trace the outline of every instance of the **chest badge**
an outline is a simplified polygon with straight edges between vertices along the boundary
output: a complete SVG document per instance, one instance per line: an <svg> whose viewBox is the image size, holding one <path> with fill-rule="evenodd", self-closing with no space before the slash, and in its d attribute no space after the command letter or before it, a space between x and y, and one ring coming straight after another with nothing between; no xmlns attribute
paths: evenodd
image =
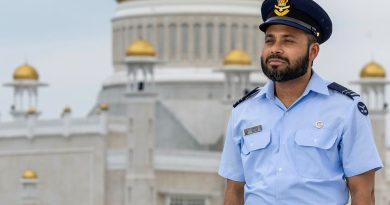
<svg viewBox="0 0 390 205"><path fill-rule="evenodd" d="M320 121L316 121L318 122L315 122L314 126L318 129L320 129L324 128L324 122Z"/></svg>
<svg viewBox="0 0 390 205"><path fill-rule="evenodd" d="M244 129L244 136L247 136L252 134L257 133L262 131L262 125L258 125L256 126Z"/></svg>

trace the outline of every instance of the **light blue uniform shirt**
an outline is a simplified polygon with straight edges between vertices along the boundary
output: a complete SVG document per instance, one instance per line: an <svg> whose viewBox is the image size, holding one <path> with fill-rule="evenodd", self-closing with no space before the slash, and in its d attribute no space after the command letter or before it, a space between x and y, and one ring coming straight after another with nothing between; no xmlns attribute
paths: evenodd
<svg viewBox="0 0 390 205"><path fill-rule="evenodd" d="M320 204L335 205L346 205L350 193L344 178L357 175L373 169L379 169L383 166L374 142L371 124L369 117L361 113L358 108L359 96L352 99L347 96L328 88L329 83L321 78L314 72L303 94L294 104L287 109L283 104L274 94L274 83L270 81L253 97L240 104L232 111L227 130L227 134L220 164L219 174L223 177L234 181L245 182L245 205L267 205L271 204L282 205L316 205ZM249 128L255 128L254 133L244 133ZM257 132L260 124L261 130Z"/></svg>

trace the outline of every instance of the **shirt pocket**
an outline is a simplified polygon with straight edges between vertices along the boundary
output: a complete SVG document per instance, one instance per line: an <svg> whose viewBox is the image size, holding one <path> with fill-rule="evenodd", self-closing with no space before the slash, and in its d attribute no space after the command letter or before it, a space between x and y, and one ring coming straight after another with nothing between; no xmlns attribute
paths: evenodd
<svg viewBox="0 0 390 205"><path fill-rule="evenodd" d="M337 134L327 129L318 129L316 130L301 130L296 132L295 139L295 143L300 146L307 147L314 147L320 149L328 150L329 149L334 145L337 138Z"/></svg>
<svg viewBox="0 0 390 205"><path fill-rule="evenodd" d="M338 134L336 130L326 129L308 129L306 130L300 130L296 132L294 139L294 144L292 152L292 157L297 171L299 175L305 178L314 179L328 179L334 177L340 173L340 166L341 162L339 158L338 147L336 142L338 138Z"/></svg>
<svg viewBox="0 0 390 205"><path fill-rule="evenodd" d="M270 142L270 131L267 131L263 130L263 131L249 135L243 137L243 144L241 148L241 153L245 155L247 155L252 152L266 148Z"/></svg>

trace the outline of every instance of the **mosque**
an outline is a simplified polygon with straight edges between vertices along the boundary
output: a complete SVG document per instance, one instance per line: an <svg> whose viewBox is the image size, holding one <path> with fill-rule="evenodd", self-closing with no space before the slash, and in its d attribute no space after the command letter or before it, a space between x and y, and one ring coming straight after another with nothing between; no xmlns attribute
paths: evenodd
<svg viewBox="0 0 390 205"><path fill-rule="evenodd" d="M226 181L217 175L220 155L223 145L226 124L233 102L255 87L264 85L266 77L255 68L259 64L257 56L262 45L262 34L258 29L258 0L153 0L117 0L117 10L112 20L113 72L104 82L94 106L85 118L72 118L72 107L65 107L59 119L40 119L41 110L38 105L39 89L48 85L39 80L39 73L32 65L24 64L15 69L12 82L3 84L14 90L14 101L10 111L14 120L0 123L0 204L43 205L200 205L214 205L223 204L223 193ZM389 84L384 68L372 61L361 69L360 79L352 83L360 86L361 94L369 108L377 144L383 159L386 163L385 128L387 111L385 85ZM383 169L377 176L376 189L378 205L390 205L390 199L386 194L390 185L387 180L390 173Z"/></svg>

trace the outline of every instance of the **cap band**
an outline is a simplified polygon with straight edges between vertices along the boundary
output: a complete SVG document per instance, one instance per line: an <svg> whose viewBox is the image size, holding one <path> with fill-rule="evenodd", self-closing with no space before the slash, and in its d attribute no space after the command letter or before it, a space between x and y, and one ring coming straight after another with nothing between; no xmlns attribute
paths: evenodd
<svg viewBox="0 0 390 205"><path fill-rule="evenodd" d="M318 37L318 33L316 28L304 22L290 17L284 16L274 16L269 18L268 18L265 23L267 23L271 22L275 20L286 20L297 24L304 27L304 28L308 29L308 31L312 32L312 34L316 37Z"/></svg>

